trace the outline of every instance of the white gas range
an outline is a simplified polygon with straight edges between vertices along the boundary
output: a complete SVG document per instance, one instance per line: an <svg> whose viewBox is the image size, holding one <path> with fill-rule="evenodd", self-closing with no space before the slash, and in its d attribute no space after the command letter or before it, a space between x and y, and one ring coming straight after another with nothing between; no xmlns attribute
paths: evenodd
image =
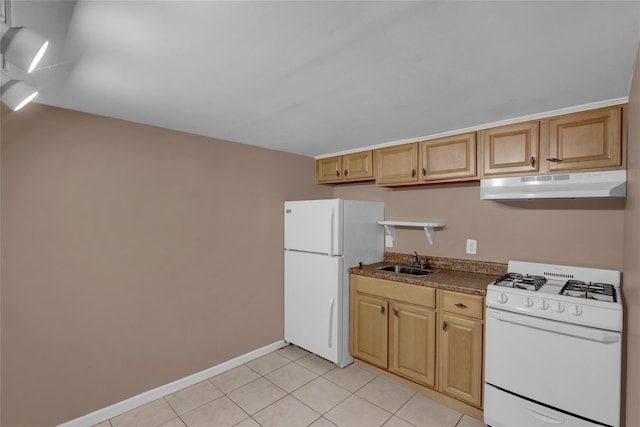
<svg viewBox="0 0 640 427"><path fill-rule="evenodd" d="M487 309L485 367L485 422L493 427L522 426L544 426L551 424L574 426L620 425L621 353L623 314L620 290L620 272L607 270L513 261L508 264L509 273L488 286L486 299Z"/></svg>

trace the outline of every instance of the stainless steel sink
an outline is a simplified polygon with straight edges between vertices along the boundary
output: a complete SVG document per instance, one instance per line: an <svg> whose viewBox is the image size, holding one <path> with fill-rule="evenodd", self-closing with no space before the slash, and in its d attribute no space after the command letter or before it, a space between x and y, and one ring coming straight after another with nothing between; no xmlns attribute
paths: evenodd
<svg viewBox="0 0 640 427"><path fill-rule="evenodd" d="M413 275L416 276L424 276L436 273L439 271L426 269L396 265L392 265L378 268L378 270L396 273Z"/></svg>

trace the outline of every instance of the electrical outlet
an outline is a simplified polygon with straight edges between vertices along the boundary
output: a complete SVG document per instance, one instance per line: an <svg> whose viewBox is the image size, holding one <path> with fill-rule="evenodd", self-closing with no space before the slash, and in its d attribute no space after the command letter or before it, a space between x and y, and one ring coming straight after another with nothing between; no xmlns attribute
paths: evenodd
<svg viewBox="0 0 640 427"><path fill-rule="evenodd" d="M477 242L476 240L468 239L466 241L466 253L469 254L476 254L477 250Z"/></svg>
<svg viewBox="0 0 640 427"><path fill-rule="evenodd" d="M393 247L393 240L392 236L388 235L385 235L385 247L389 247L387 248Z"/></svg>

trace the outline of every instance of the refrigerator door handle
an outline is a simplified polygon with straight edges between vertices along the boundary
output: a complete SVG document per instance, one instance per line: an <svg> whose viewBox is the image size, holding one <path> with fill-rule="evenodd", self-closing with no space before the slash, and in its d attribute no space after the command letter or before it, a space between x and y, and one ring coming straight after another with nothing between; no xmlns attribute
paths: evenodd
<svg viewBox="0 0 640 427"><path fill-rule="evenodd" d="M329 245L328 256L332 257L333 255L333 251L334 241L333 243L334 235L334 228L333 230L334 224L334 218L335 210L333 209L331 210L330 219L330 224L329 231L330 235L329 238Z"/></svg>
<svg viewBox="0 0 640 427"><path fill-rule="evenodd" d="M332 349L332 331L333 309L334 305L335 297L332 297L330 301L329 308L329 320L328 325L329 323L328 338L328 347Z"/></svg>

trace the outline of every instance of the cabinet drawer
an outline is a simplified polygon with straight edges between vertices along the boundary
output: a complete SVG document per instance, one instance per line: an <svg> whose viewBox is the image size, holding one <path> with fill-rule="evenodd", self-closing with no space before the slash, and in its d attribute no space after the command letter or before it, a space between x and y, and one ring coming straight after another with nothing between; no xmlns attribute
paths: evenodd
<svg viewBox="0 0 640 427"><path fill-rule="evenodd" d="M483 319L484 307L484 298L480 296L448 291L442 291L441 302L441 309L446 312L458 314L479 319Z"/></svg>
<svg viewBox="0 0 640 427"><path fill-rule="evenodd" d="M357 275L351 275L351 286L358 292L417 305L429 308L435 308L435 288L432 288L416 285L407 284L388 280L380 279Z"/></svg>

